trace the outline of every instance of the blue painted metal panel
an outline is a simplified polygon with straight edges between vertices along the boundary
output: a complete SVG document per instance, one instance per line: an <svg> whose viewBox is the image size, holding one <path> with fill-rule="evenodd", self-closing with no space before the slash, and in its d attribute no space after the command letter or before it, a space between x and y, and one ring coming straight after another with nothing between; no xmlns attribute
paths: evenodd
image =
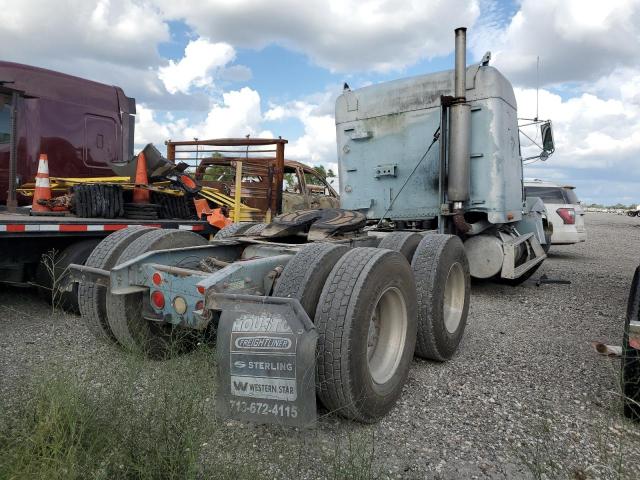
<svg viewBox="0 0 640 480"><path fill-rule="evenodd" d="M439 214L439 149L437 143L418 166L440 123L440 95L453 95L453 70L375 85L341 95L336 102L336 120L341 192L341 207L348 209L366 209L368 218L415 219L432 218ZM467 211L486 212L490 223L502 223L519 220L522 216L523 205L522 184L522 165L520 156L515 97L510 83L494 68L475 65L467 69L467 99L472 109L471 132L471 199L464 205ZM394 174L378 175L381 166L393 166ZM391 200L397 196L390 210Z"/></svg>

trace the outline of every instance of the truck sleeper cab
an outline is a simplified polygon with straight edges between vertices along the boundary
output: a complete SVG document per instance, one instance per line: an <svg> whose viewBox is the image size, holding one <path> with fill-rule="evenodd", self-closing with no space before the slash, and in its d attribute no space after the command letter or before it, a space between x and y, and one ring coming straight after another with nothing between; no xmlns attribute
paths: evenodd
<svg viewBox="0 0 640 480"><path fill-rule="evenodd" d="M430 218L435 221L441 213L442 194L440 181L445 172L442 168L440 148L433 148L414 172L416 166L426 151L441 123L442 97L453 93L454 70L383 83L344 93L336 101L336 127L340 173L340 195L342 208L362 210L372 219L388 218L393 221L423 221ZM523 210L522 175L515 96L510 83L498 70L490 66L474 65L466 69L466 97L471 109L470 172L470 196L464 211L480 214L493 225L521 220Z"/></svg>
<svg viewBox="0 0 640 480"><path fill-rule="evenodd" d="M114 172L125 175L130 174L129 163L133 157L135 99L126 96L120 88L40 68L9 62L0 62L0 205L29 204L31 200L16 195L15 188L24 183L33 181L37 172L39 154L43 153L48 155L50 175L60 177L89 177L112 176Z"/></svg>
<svg viewBox="0 0 640 480"><path fill-rule="evenodd" d="M543 203L524 197L516 100L511 84L499 71L489 65L490 53L478 64L466 67L466 29L456 29L456 69L368 86L354 91L347 87L336 103L336 131L338 147L341 204L343 208L360 211L378 228L397 229L435 229L439 232L457 235L464 241L472 276L483 279L495 278L516 284L530 277L547 257L542 246L547 243L542 220ZM551 140L546 146L553 149Z"/></svg>

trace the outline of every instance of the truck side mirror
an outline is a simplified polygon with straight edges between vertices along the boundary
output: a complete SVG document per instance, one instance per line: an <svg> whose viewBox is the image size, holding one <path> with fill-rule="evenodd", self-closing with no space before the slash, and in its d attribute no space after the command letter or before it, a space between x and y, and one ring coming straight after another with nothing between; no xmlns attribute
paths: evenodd
<svg viewBox="0 0 640 480"><path fill-rule="evenodd" d="M540 157L548 158L555 150L553 137L552 126L550 120L541 124L541 135L542 139L543 155Z"/></svg>

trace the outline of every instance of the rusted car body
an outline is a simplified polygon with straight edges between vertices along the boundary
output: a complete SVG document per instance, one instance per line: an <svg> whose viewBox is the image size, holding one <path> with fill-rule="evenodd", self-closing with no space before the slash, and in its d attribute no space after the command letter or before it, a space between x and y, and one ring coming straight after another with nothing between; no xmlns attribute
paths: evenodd
<svg viewBox="0 0 640 480"><path fill-rule="evenodd" d="M166 142L168 160L186 162L197 179L204 185L214 187L231 196L236 196L236 176L238 165L241 169L241 190L240 195L242 202L248 206L259 209L262 214L261 221L268 215L274 215L302 209L319 208L339 208L339 197L335 190L318 171L300 162L284 159L284 146L287 140L277 139L217 139L174 142L170 141Z"/></svg>
<svg viewBox="0 0 640 480"><path fill-rule="evenodd" d="M135 100L126 96L120 88L36 67L8 62L0 62L0 204L15 206L17 202L26 203L31 201L16 194L17 186L33 180L37 172L39 155L43 153L48 155L50 175L60 177L86 177L113 176L113 171L122 172L127 169L133 156Z"/></svg>

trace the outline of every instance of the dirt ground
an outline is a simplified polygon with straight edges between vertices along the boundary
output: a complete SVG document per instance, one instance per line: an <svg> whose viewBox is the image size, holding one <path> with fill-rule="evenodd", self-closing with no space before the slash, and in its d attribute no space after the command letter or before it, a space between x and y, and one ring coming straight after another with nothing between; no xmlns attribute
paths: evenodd
<svg viewBox="0 0 640 480"><path fill-rule="evenodd" d="M315 431L295 434L307 444L323 449L354 432L371 442L376 469L381 477L458 479L463 478L640 478L640 425L632 424L619 415L619 360L599 356L592 350L591 341L620 344L626 300L633 272L638 263L637 248L640 243L640 219L610 214L589 213L586 217L588 241L581 245L552 247L549 258L531 279L517 287L487 283L474 283L467 330L457 356L445 364L415 360L400 402L384 420L373 426L353 425L333 415L322 416ZM107 365L121 354L117 349L96 343L77 316L55 312L31 290L0 287L0 393L5 400L17 394L17 385L53 363L79 365L100 364ZM239 428L254 442L269 443L274 448L288 436L286 431L269 427L245 425ZM571 281L569 285L550 284L537 286L535 281L544 273L550 278ZM287 477L274 466L275 476Z"/></svg>

